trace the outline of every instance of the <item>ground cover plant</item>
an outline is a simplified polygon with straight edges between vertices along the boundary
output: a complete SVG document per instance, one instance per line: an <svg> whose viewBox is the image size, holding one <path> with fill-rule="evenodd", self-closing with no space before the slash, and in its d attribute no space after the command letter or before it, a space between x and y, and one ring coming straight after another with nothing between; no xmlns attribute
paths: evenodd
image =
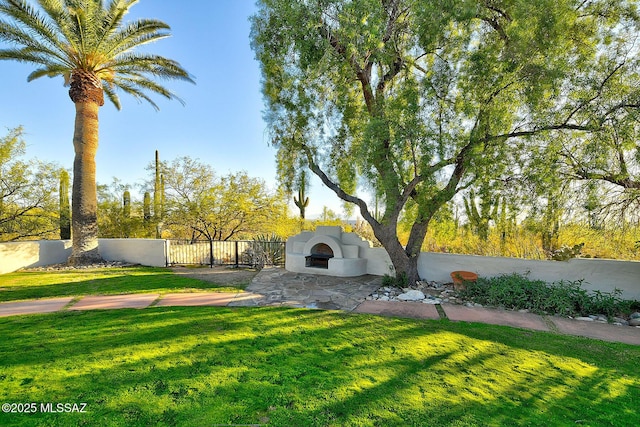
<svg viewBox="0 0 640 427"><path fill-rule="evenodd" d="M200 280L176 274L170 269L164 268L140 267L125 267L123 268L107 268L72 270L19 272L8 274L0 275L0 301L9 301L25 299L67 296L122 294L133 293L160 293L200 291L237 292L243 290L251 280L237 280L228 284L221 282ZM195 276L198 269L193 269Z"/></svg>
<svg viewBox="0 0 640 427"><path fill-rule="evenodd" d="M637 403L640 397L639 347L490 325L388 318L332 311L280 308L153 308L142 310L87 311L0 318L0 403L53 402L86 403L85 413L0 413L0 426L72 426L91 425L114 426L191 426L241 424L281 426L367 426L640 425Z"/></svg>
<svg viewBox="0 0 640 427"><path fill-rule="evenodd" d="M640 301L623 300L620 296L622 292L617 289L613 292L591 291L583 290L581 281L562 281L549 283L539 280L532 280L518 274L511 274L488 278L480 278L474 283L469 281L466 285L466 289L460 292L460 298L486 305L516 310L526 309L539 314L555 314L567 316L587 316L593 314L602 314L611 318L615 316L628 316L631 312L640 310Z"/></svg>

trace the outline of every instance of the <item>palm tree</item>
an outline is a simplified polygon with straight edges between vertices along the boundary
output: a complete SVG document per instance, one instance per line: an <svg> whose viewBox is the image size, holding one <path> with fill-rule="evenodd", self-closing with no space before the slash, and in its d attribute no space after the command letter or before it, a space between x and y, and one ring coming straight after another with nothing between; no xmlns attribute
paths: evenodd
<svg viewBox="0 0 640 427"><path fill-rule="evenodd" d="M121 90L158 108L147 93L151 92L183 102L171 92L153 80L154 78L177 79L193 82L189 74L175 61L156 55L134 52L136 48L169 36L169 26L163 22L151 19L142 19L123 24L123 17L138 0L36 0L39 7L34 7L28 0L0 0L0 39L12 47L0 50L0 59L13 60L37 65L37 69L28 76L28 82L44 76L51 77L62 76L76 109L73 143L75 152L72 193L72 234L73 248L69 262L75 264L93 262L100 259L97 237L97 201L95 175L95 157L98 145L98 110L104 103L104 94L120 110L120 102L115 90Z"/></svg>

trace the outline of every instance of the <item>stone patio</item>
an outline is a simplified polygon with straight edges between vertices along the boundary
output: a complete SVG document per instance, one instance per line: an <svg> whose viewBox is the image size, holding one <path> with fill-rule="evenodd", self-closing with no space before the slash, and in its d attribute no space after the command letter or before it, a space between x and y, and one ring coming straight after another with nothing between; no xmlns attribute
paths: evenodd
<svg viewBox="0 0 640 427"><path fill-rule="evenodd" d="M316 275L290 272L280 268L264 268L253 280L246 290L250 294L229 303L228 306L286 306L327 309L337 309L350 311L357 307L369 295L381 286L382 280L381 276L367 275L348 278ZM237 296L242 297L243 293Z"/></svg>

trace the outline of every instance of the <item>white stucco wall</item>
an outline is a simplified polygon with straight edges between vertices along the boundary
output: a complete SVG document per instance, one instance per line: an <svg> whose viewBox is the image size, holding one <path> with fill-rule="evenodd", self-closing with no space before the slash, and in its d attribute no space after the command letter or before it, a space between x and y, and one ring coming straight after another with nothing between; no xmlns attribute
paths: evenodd
<svg viewBox="0 0 640 427"><path fill-rule="evenodd" d="M169 241L158 239L99 239L99 251L101 255L105 260L114 261L120 261L150 266L162 267L166 266L167 256L169 245Z"/></svg>
<svg viewBox="0 0 640 427"><path fill-rule="evenodd" d="M507 274L518 273L533 279L548 282L584 280L583 288L590 290L596 290L611 292L616 288L622 290L624 298L640 300L640 262L599 259L586 259L580 258L562 261L527 260L527 259L434 253L422 253L418 261L418 268L421 279L437 281L450 281L450 271L463 270L475 272L481 277L492 277Z"/></svg>
<svg viewBox="0 0 640 427"><path fill-rule="evenodd" d="M37 241L0 243L0 274L12 272L24 267L37 267L66 262L71 253L71 241L65 240L55 241ZM121 261L149 266L165 266L169 243L165 240L153 239L99 239L99 252L104 259L110 261Z"/></svg>
<svg viewBox="0 0 640 427"><path fill-rule="evenodd" d="M508 274L517 273L533 279L549 282L584 280L582 288L593 291L612 292L616 288L621 290L623 298L640 300L640 262L597 259L572 259L564 262L556 261L529 260L516 258L479 256L436 253L421 253L418 260L418 271L421 278L428 281L451 282L450 272L458 270L475 271L480 277L493 277ZM353 233L336 234L337 230L326 228L317 233L305 232L290 238L287 242L287 270L302 273L329 274L328 270L305 267L304 261L306 242L314 240L318 234L329 234L340 240L344 244L356 244L360 239L359 258L366 260L366 273L376 275L393 274L393 268L390 259L384 248L373 248L368 242L364 243L360 237L355 238ZM345 275L344 270L338 275Z"/></svg>
<svg viewBox="0 0 640 427"><path fill-rule="evenodd" d="M428 281L451 282L450 272L460 270L475 272L481 277L492 277L517 273L526 276L531 279L549 282L585 280L581 287L592 291L613 292L616 288L622 290L622 298L640 300L640 262L599 259L588 259L580 258L563 261L530 260L517 258L495 257L423 252L418 258L418 271L421 278ZM372 248L366 251L368 273L379 275L390 274L390 259L384 248Z"/></svg>
<svg viewBox="0 0 640 427"><path fill-rule="evenodd" d="M472 271L483 277L490 277L514 273L525 274L530 278L551 282L563 280L584 280L584 289L610 292L617 288L623 292L622 298L640 300L640 262L597 259L573 259L565 262L530 260L500 257L489 257L436 253L421 253L418 262L418 270L421 278L430 281L449 282L451 271L460 270ZM12 272L24 267L37 267L65 262L71 253L71 241L37 241L0 243L0 274ZM104 259L112 261L122 261L150 266L166 266L169 241L155 239L99 239L99 250ZM360 243L358 253L358 265L366 264L366 274L381 275L392 273L390 258L383 248L374 248L365 243ZM299 240L292 238L287 241L287 270L291 267L295 257L288 258L291 252L298 252L298 262L292 271L318 273L319 269L304 267L304 255L301 250L314 233L302 233ZM346 232L341 243L351 245L359 242ZM350 274L342 265L340 270L341 276Z"/></svg>

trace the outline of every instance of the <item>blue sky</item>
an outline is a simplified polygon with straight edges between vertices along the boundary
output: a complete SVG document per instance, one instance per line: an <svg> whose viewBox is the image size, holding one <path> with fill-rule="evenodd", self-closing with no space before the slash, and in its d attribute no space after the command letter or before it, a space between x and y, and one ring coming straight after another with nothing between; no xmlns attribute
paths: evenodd
<svg viewBox="0 0 640 427"><path fill-rule="evenodd" d="M276 187L275 149L269 145L267 127L262 118L263 103L260 82L260 69L249 44L250 23L248 19L255 11L255 0L193 0L188 2L168 0L142 0L132 8L127 18L158 18L171 26L172 37L148 46L147 50L178 61L195 77L196 85L183 82L164 82L164 84L185 101L186 105L152 96L161 109L157 111L148 103L143 104L125 94L120 94L122 110L118 111L107 101L100 111L100 143L97 156L97 182L110 185L114 176L124 183L134 185L150 178L145 168L154 158L155 149L159 150L162 161L188 156L209 164L220 174L244 170L251 176L263 178L272 189ZM9 61L0 61L0 134L6 134L6 129L22 125L26 133L27 156L55 162L71 171L73 162L72 140L75 109L61 78L42 78L29 83L25 80L35 66ZM309 217L317 216L325 205L340 214L341 206L340 200L314 177L310 194Z"/></svg>

